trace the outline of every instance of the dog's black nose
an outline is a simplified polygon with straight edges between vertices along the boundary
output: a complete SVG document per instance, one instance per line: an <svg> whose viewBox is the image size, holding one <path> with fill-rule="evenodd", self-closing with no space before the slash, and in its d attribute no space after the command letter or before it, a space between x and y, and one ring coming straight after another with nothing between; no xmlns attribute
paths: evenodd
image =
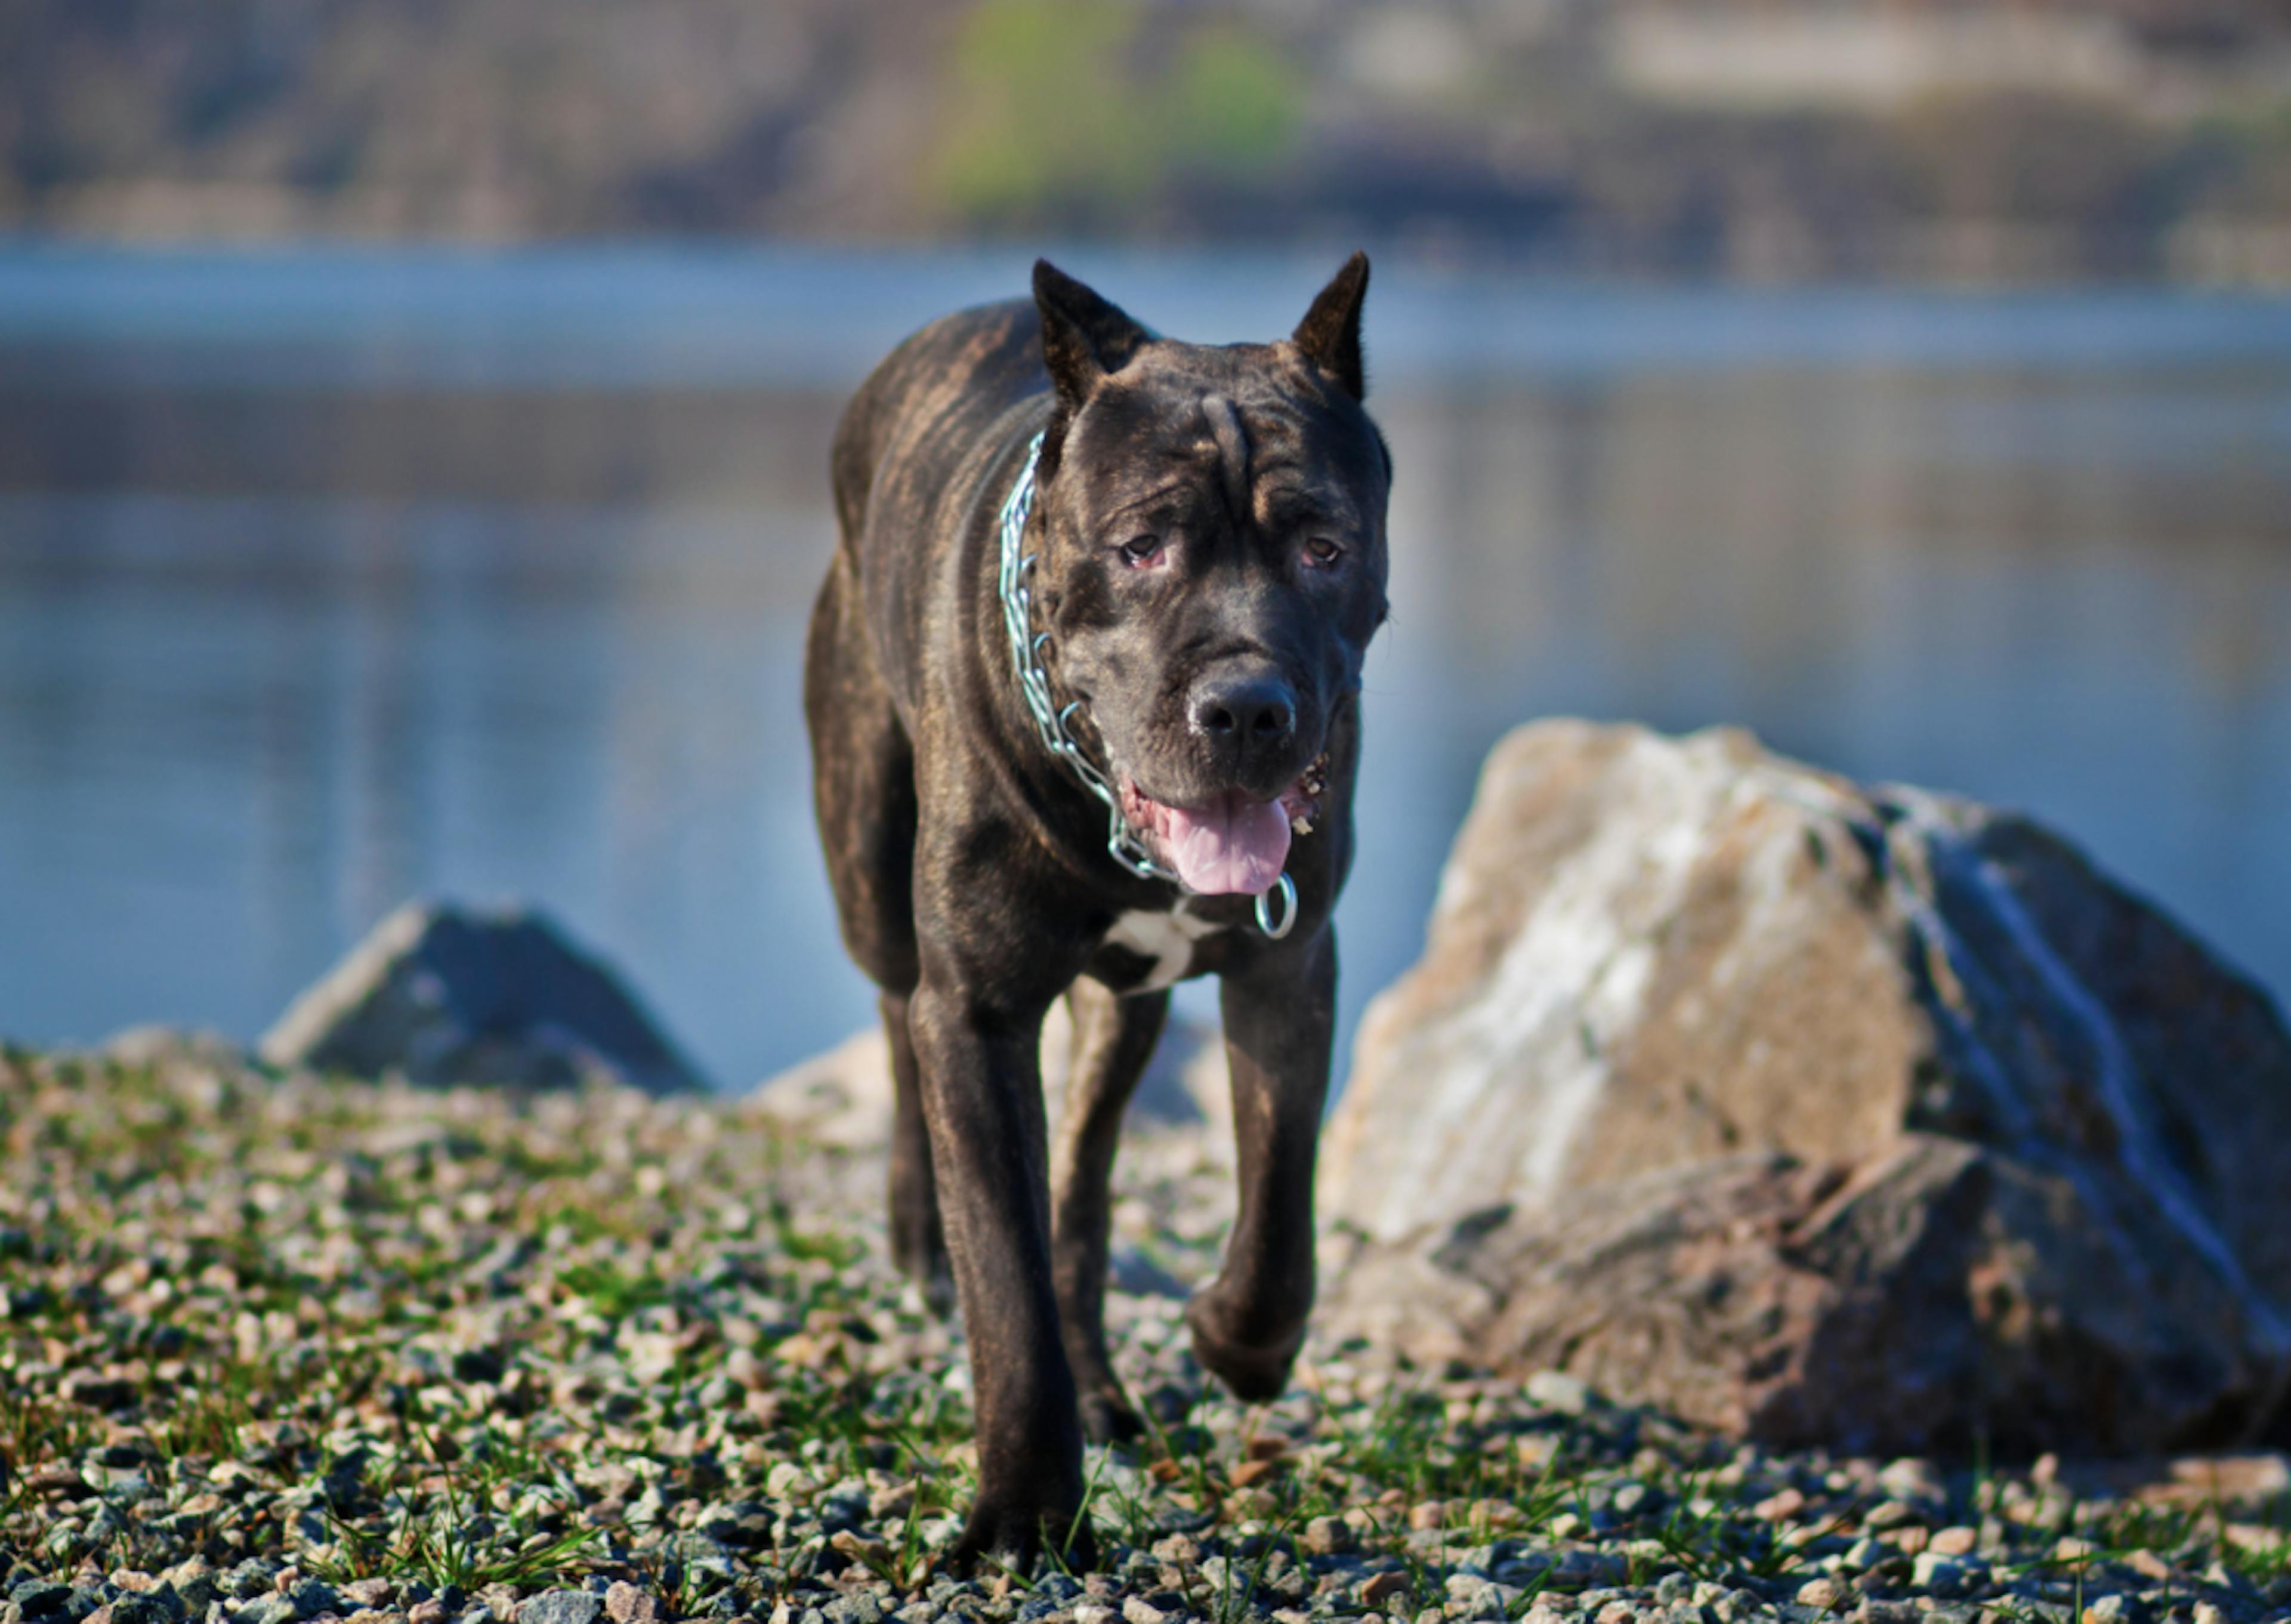
<svg viewBox="0 0 2291 1624"><path fill-rule="evenodd" d="M1210 679L1202 683L1192 695L1188 714L1191 726L1221 751L1231 751L1243 760L1260 752L1285 745L1296 727L1297 701L1293 687L1278 675L1266 673Z"/></svg>

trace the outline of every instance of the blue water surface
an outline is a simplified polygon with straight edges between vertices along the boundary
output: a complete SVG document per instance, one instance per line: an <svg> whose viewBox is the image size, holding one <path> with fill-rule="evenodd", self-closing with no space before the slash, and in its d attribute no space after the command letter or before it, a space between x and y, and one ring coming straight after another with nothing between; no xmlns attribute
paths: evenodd
<svg viewBox="0 0 2291 1624"><path fill-rule="evenodd" d="M537 900L615 960L721 1085L742 1087L870 1019L869 993L837 948L815 841L797 695L802 618L832 539L823 462L840 399L898 335L947 308L1024 292L1030 255L639 247L143 253L16 244L0 256L0 1033L45 1043L161 1019L251 1036L382 914L410 895ZM2035 811L2280 993L2291 973L2291 301L2153 291L1968 293L1557 285L1380 262L1368 308L1373 404L1395 447L1394 621L1371 663L1361 859L1344 908L1346 1020L1416 956L1439 865L1485 749L1511 724L1545 713L1751 727L1777 747L1857 776L1921 781ZM1284 332L1341 255L1123 254L1089 249L1056 256L1164 332L1219 341Z"/></svg>

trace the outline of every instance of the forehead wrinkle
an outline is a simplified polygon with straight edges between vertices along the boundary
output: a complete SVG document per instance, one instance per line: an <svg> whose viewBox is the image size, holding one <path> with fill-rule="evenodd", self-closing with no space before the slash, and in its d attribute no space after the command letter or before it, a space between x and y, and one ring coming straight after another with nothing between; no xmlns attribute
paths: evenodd
<svg viewBox="0 0 2291 1624"><path fill-rule="evenodd" d="M1201 408L1218 449L1220 478L1228 511L1236 522L1246 523L1252 509L1249 492L1249 465L1250 449L1248 438L1232 402L1222 395L1212 393L1202 397Z"/></svg>

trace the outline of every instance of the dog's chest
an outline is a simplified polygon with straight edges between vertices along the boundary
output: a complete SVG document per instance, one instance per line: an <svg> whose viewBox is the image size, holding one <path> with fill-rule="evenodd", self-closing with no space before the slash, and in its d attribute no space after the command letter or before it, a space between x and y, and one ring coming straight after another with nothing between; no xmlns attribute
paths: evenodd
<svg viewBox="0 0 2291 1624"><path fill-rule="evenodd" d="M1186 977L1191 969L1197 944L1222 930L1225 927L1191 913L1187 901L1167 912L1132 911L1121 915L1105 937L1091 966L1093 975L1114 991L1126 993L1160 991Z"/></svg>

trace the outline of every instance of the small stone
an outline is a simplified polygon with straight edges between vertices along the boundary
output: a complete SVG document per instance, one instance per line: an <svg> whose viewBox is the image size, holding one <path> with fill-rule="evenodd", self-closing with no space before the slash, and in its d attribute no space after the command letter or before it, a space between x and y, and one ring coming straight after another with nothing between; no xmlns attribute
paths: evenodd
<svg viewBox="0 0 2291 1624"><path fill-rule="evenodd" d="M2101 1596L2087 1603L2081 1614L2081 1624L2141 1624L2146 1616L2144 1608L2136 1596L2118 1593Z"/></svg>
<svg viewBox="0 0 2291 1624"><path fill-rule="evenodd" d="M605 1611L615 1624L654 1624L657 1617L657 1604L655 1597L641 1588L624 1580L615 1580L607 1588L604 1598Z"/></svg>
<svg viewBox="0 0 2291 1624"><path fill-rule="evenodd" d="M1592 1588L1621 1583L1628 1571L1628 1564L1620 1554L1580 1547L1564 1552L1554 1572L1554 1579L1563 1584Z"/></svg>
<svg viewBox="0 0 2291 1624"><path fill-rule="evenodd" d="M1796 1594L1796 1601L1799 1605L1810 1607L1824 1612L1834 1611L1843 1603L1846 1593L1844 1588L1836 1579L1820 1576L1800 1586Z"/></svg>
<svg viewBox="0 0 2291 1624"><path fill-rule="evenodd" d="M235 1624L292 1624L300 1616L294 1602L291 1598L274 1593L251 1600L234 1615Z"/></svg>
<svg viewBox="0 0 2291 1624"><path fill-rule="evenodd" d="M1439 1529L1445 1522L1446 1506L1444 1501L1434 1499L1420 1502L1411 1507L1408 1514L1408 1526L1414 1531Z"/></svg>
<svg viewBox="0 0 2291 1624"><path fill-rule="evenodd" d="M1125 1624L1166 1624L1172 1615L1139 1596L1133 1596L1124 1600L1121 1611Z"/></svg>
<svg viewBox="0 0 2291 1624"><path fill-rule="evenodd" d="M442 1603L434 1597L420 1600L406 1611L407 1624L442 1624L447 1612Z"/></svg>
<svg viewBox="0 0 2291 1624"><path fill-rule="evenodd" d="M344 1610L342 1597L334 1587L316 1579L299 1579L286 1596L293 1604L296 1618L313 1619L330 1613L339 1616Z"/></svg>
<svg viewBox="0 0 2291 1624"><path fill-rule="evenodd" d="M370 1578L351 1581L342 1588L343 1596L361 1608L385 1609L395 1595L395 1587L390 1580L380 1578Z"/></svg>
<svg viewBox="0 0 2291 1624"><path fill-rule="evenodd" d="M1405 1572L1387 1571L1373 1574L1361 1583L1355 1593L1359 1605L1371 1609L1382 1608L1387 1602L1403 1602L1409 1598L1411 1588ZM1142 1624L1139 1620L1132 1619L1129 1624Z"/></svg>
<svg viewBox="0 0 2291 1624"><path fill-rule="evenodd" d="M1803 1492L1793 1487L1784 1489L1757 1503L1753 1508L1754 1515L1762 1520L1772 1522L1783 1522L1797 1515L1805 1507L1806 1500Z"/></svg>
<svg viewBox="0 0 2291 1624"><path fill-rule="evenodd" d="M2192 1624L2231 1624L2227 1613L2215 1604L2207 1600L2197 1602L2194 1607Z"/></svg>
<svg viewBox="0 0 2291 1624"><path fill-rule="evenodd" d="M2173 1565L2153 1550L2141 1548L2131 1552L2123 1558L2126 1564L2144 1578L2159 1582L2168 1582L2176 1576Z"/></svg>
<svg viewBox="0 0 2291 1624"><path fill-rule="evenodd" d="M1339 1517L1321 1516L1309 1519L1304 1531L1303 1543L1307 1554L1325 1556L1347 1553L1357 1548L1357 1538L1350 1524Z"/></svg>
<svg viewBox="0 0 2291 1624"><path fill-rule="evenodd" d="M70 1599L71 1592L69 1586L44 1579L32 1578L20 1581L9 1592L10 1602L19 1607L24 1619L38 1620L60 1612Z"/></svg>
<svg viewBox="0 0 2291 1624"><path fill-rule="evenodd" d="M1229 1520L1236 1522L1266 1519L1277 1514L1279 1507L1278 1498L1269 1491L1260 1488L1242 1488L1228 1495L1224 1503L1224 1511Z"/></svg>
<svg viewBox="0 0 2291 1624"><path fill-rule="evenodd" d="M867 1590L856 1590L825 1605L824 1611L831 1624L882 1624L884 1613L879 1599Z"/></svg>
<svg viewBox="0 0 2291 1624"><path fill-rule="evenodd" d="M1971 1554L1977 1549L1979 1543L1978 1531L1970 1527L1957 1524L1933 1532L1928 1540L1926 1548L1944 1556L1959 1556Z"/></svg>
<svg viewBox="0 0 2291 1624"><path fill-rule="evenodd" d="M1917 1589L1944 1597L1954 1597L1966 1589L1968 1577L1965 1568L1957 1559L1928 1550L1917 1555L1913 1570L1912 1584Z"/></svg>
<svg viewBox="0 0 2291 1624"><path fill-rule="evenodd" d="M1580 1379L1555 1370L1542 1370L1531 1374L1524 1385L1525 1395L1532 1402L1546 1410L1565 1414L1582 1414L1590 1407L1591 1393L1588 1385Z"/></svg>
<svg viewBox="0 0 2291 1624"><path fill-rule="evenodd" d="M586 1591L559 1588L545 1592L525 1601L519 1607L518 1624L596 1624L604 1612L603 1599ZM414 1624L410 1614L409 1624Z"/></svg>

